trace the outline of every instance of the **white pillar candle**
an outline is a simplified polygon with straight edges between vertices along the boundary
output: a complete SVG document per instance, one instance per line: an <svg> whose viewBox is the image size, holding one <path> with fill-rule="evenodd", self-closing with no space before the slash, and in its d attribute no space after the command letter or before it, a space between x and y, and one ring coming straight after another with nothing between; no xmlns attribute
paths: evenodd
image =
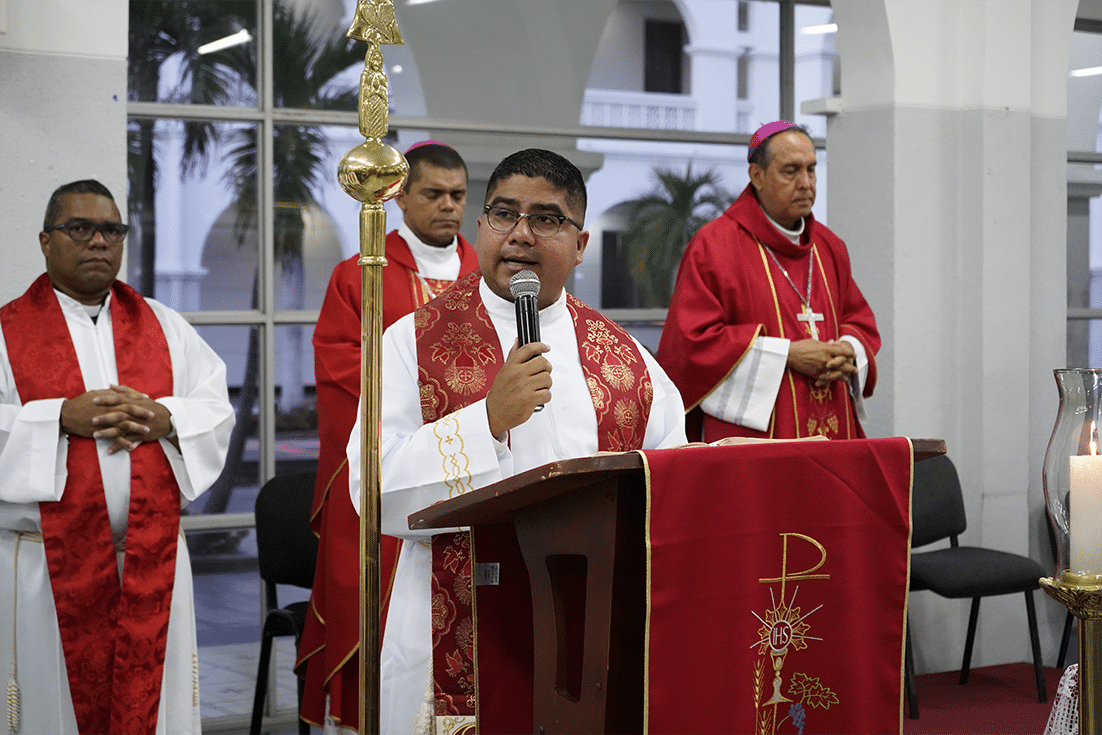
<svg viewBox="0 0 1102 735"><path fill-rule="evenodd" d="M1098 574L1102 574L1102 456L1094 455L1070 456L1070 540L1069 566L1071 571Z"/></svg>

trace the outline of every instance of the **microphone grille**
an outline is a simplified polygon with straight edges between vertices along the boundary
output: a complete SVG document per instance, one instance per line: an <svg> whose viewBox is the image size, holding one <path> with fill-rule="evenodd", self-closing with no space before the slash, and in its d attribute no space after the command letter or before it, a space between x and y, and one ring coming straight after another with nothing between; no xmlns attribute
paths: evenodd
<svg viewBox="0 0 1102 735"><path fill-rule="evenodd" d="M522 270L515 274L510 279L510 291L514 299L524 296L538 296L540 289L540 284L538 276L533 272L529 270Z"/></svg>

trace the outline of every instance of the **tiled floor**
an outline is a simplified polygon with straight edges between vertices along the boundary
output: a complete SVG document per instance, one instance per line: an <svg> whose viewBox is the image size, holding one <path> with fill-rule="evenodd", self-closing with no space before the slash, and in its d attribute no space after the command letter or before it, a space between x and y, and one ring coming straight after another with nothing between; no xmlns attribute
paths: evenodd
<svg viewBox="0 0 1102 735"><path fill-rule="evenodd" d="M259 644L233 644L228 645L199 648L201 711L204 720L239 715L251 715L257 672ZM290 638L275 639L273 677L269 681L270 696L275 696L274 706L280 710L293 710L296 705L296 681L292 669L294 662L294 641Z"/></svg>
<svg viewBox="0 0 1102 735"><path fill-rule="evenodd" d="M251 714L257 671L259 643L203 647L199 648L201 709L205 732L247 733L247 719ZM270 708L275 707L278 715L272 719L282 722L264 728L264 732L272 735L297 732L294 718L297 694L295 677L292 671L294 660L294 642L290 637L275 640L273 677L270 681ZM243 726L238 726L243 716L245 720Z"/></svg>
<svg viewBox="0 0 1102 735"><path fill-rule="evenodd" d="M261 615L261 583L256 562L257 550L254 532L250 531L226 548L209 542L218 540L189 538L194 576L194 590L199 656L201 708L204 734L244 735L248 730L254 696L260 647ZM269 691L269 707L263 731L267 735L291 735L297 732L297 682L292 670L295 654L293 638L275 638ZM252 511L257 493L256 487L236 487L231 497L228 512ZM288 586L278 586L278 605L309 599L309 590ZM316 457L316 438L313 449Z"/></svg>
<svg viewBox="0 0 1102 735"><path fill-rule="evenodd" d="M230 572L197 573L194 578L197 632L199 645L200 694L204 733L247 733L254 696L260 647L261 611L259 575L255 568L237 572L246 563L223 564ZM274 639L272 674L269 681L270 695L269 712L275 713L263 730L270 735L296 734L297 682L292 670L295 656L294 640L288 636ZM280 606L308 598L310 590L280 586L277 593ZM241 544L240 553L255 555L255 542L248 538ZM219 564L208 564L207 568L217 568Z"/></svg>

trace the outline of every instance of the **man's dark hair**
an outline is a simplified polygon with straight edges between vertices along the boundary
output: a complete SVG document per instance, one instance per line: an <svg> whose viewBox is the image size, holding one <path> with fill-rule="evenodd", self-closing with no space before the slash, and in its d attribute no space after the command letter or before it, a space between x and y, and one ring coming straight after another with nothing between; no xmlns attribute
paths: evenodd
<svg viewBox="0 0 1102 735"><path fill-rule="evenodd" d="M580 170L566 158L549 150L532 148L520 151L507 157L500 162L491 175L487 185L485 202L488 203L493 192L502 180L515 175L520 175L532 178L543 178L565 193L567 202L577 217L584 222L587 197L585 182Z"/></svg>
<svg viewBox="0 0 1102 735"><path fill-rule="evenodd" d="M114 198L109 190L97 180L87 179L68 183L57 188L50 197L45 213L43 230L54 224L60 224L55 222L61 211L61 198L67 194L93 194L103 196L114 202Z"/></svg>
<svg viewBox="0 0 1102 735"><path fill-rule="evenodd" d="M780 134L792 131L800 132L806 136L811 140L811 134L804 125L794 125L771 135L756 149L749 162L758 164L762 169L767 168L773 158L773 154L771 148L771 142L773 138Z"/></svg>
<svg viewBox="0 0 1102 735"><path fill-rule="evenodd" d="M462 169L466 178L467 174L467 168L463 158L452 148L443 144L430 143L417 146L408 151L405 155L409 168L409 175L405 185L406 189L419 178L420 164L427 164L449 170Z"/></svg>

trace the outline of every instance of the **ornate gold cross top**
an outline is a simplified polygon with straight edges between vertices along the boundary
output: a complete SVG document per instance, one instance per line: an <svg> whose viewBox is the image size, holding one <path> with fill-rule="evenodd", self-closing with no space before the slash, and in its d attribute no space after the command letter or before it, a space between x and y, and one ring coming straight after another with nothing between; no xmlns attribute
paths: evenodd
<svg viewBox="0 0 1102 735"><path fill-rule="evenodd" d="M365 59L365 67L361 76L359 110L359 130L366 139L381 139L388 132L388 89L380 44L400 45L404 43L397 25L392 0L358 0L357 11L347 35L350 38L366 42L369 46Z"/></svg>

